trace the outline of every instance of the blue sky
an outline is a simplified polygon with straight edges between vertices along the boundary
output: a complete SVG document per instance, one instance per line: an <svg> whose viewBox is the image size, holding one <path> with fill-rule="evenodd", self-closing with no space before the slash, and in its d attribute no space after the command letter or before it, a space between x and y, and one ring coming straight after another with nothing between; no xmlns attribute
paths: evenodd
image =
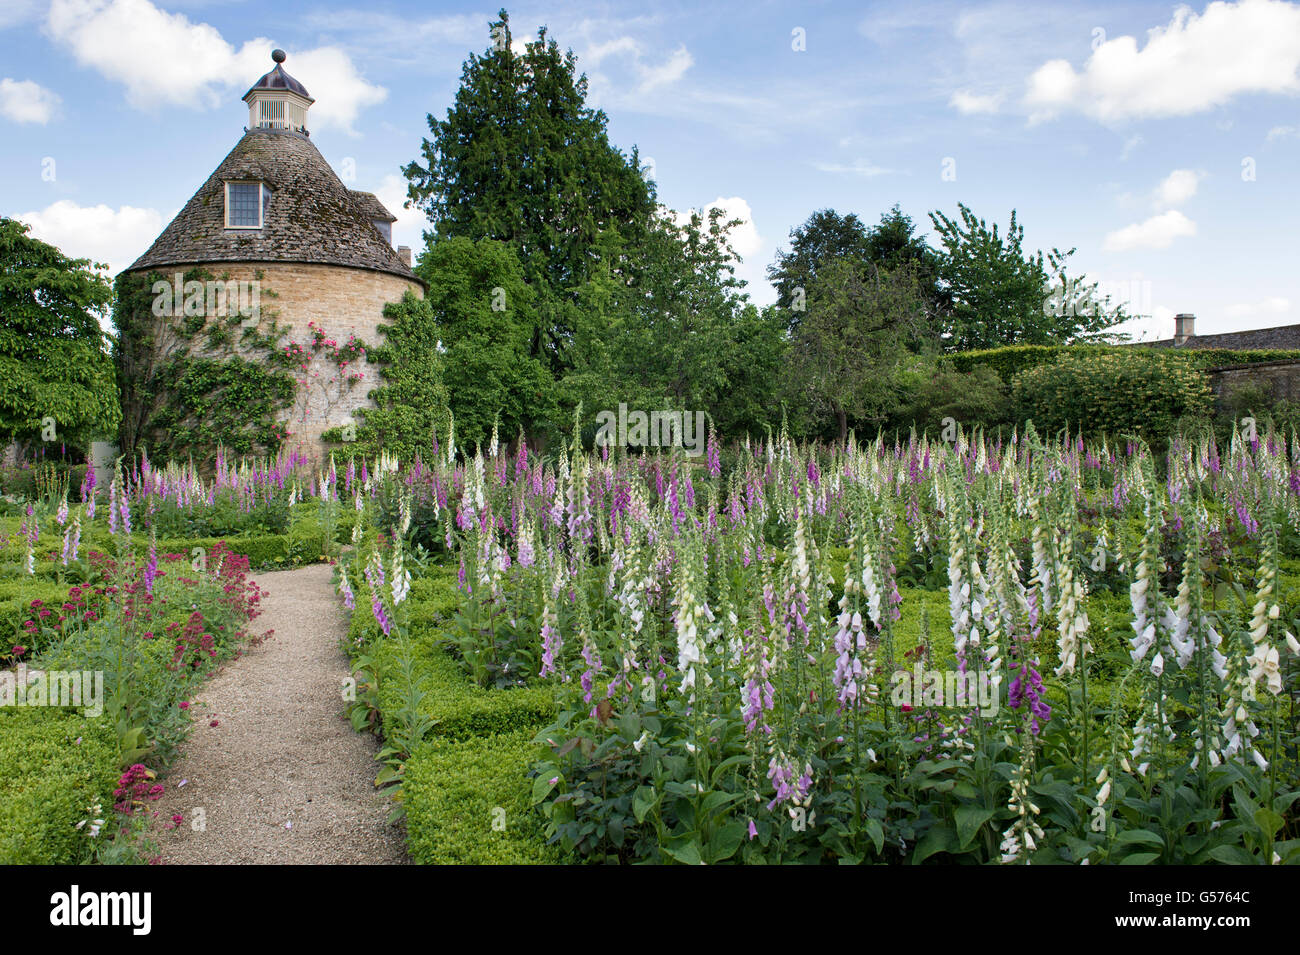
<svg viewBox="0 0 1300 955"><path fill-rule="evenodd" d="M1300 195L1300 4L1263 0L1179 7L1169 3L588 3L511 4L511 26L518 41L543 24L588 74L592 103L607 111L612 142L652 163L661 201L677 210L720 204L748 221L735 238L754 300L772 301L764 269L791 229L819 207L854 212L871 223L896 202L928 232L930 209L954 214L959 200L999 224L1016 208L1031 248L1078 247L1074 263L1147 316L1132 327L1145 338L1172 335L1174 312L1195 312L1201 334L1300 322L1300 271L1295 264ZM394 241L420 246L421 217L399 206L406 190L397 167L417 157L427 112L442 116L453 99L464 57L489 45L488 26L500 4L203 0L1 0L0 5L0 214L19 217L67 252L124 267L143 251L237 141L248 118L240 96L268 68L273 45L289 52L285 67L317 98L308 120L314 142L353 188L374 190L400 218Z"/></svg>

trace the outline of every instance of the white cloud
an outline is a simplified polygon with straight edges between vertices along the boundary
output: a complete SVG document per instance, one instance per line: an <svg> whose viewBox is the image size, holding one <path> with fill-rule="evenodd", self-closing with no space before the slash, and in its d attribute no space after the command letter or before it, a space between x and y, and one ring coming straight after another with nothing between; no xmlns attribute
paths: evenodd
<svg viewBox="0 0 1300 955"><path fill-rule="evenodd" d="M386 58L402 62L405 67L460 72L461 55L451 58L440 51L431 54L431 47L444 47L447 51L487 46L491 41L488 25L489 17L478 14L453 14L419 18L381 12L372 6L362 8L315 10L301 13L299 19L313 34L328 38L331 44L362 52L383 51Z"/></svg>
<svg viewBox="0 0 1300 955"><path fill-rule="evenodd" d="M291 74L301 81L315 100L308 115L309 128L337 128L354 134L353 125L364 110L386 100L388 93L385 88L367 83L360 75L348 55L336 47L323 47L293 54L291 58L293 70ZM258 74L246 83L250 87Z"/></svg>
<svg viewBox="0 0 1300 955"><path fill-rule="evenodd" d="M1271 128L1268 132L1266 138L1267 142L1293 137L1300 133L1300 129L1294 126L1281 125Z"/></svg>
<svg viewBox="0 0 1300 955"><path fill-rule="evenodd" d="M1286 298L1273 296L1256 303L1245 303L1229 305L1225 309L1225 313L1229 318L1239 319L1252 317L1257 315L1264 316L1273 316L1285 314L1290 311L1290 301Z"/></svg>
<svg viewBox="0 0 1300 955"><path fill-rule="evenodd" d="M639 92L647 92L657 87L675 82L681 78L694 63L693 58L684 45L678 47L667 60L656 66L646 67L638 63L638 71L642 77L639 86Z"/></svg>
<svg viewBox="0 0 1300 955"><path fill-rule="evenodd" d="M725 223L734 220L739 220L739 224L733 227L728 234L730 243L735 252L743 259L748 260L765 245L753 222L752 210L747 200L741 197L720 197L698 209L689 209L684 212L665 210L679 226L689 223L692 213L698 212L706 225L711 210L718 209L722 212L721 221Z"/></svg>
<svg viewBox="0 0 1300 955"><path fill-rule="evenodd" d="M772 247L759 233L754 223L752 210L748 201L740 196L726 197L720 196L700 209L678 212L661 206L661 212L680 225L689 222L692 212L698 212L706 224L711 209L722 210L721 221L740 220L729 232L729 243L742 262L735 265L736 277L748 283L745 290L757 304L770 304L774 299L774 293L766 278L766 264L770 258Z"/></svg>
<svg viewBox="0 0 1300 955"><path fill-rule="evenodd" d="M1024 102L1033 120L1041 120L1074 109L1105 123L1137 118L1189 115L1223 105L1238 95L1253 93L1300 93L1300 6L1278 0L1241 0L1237 3L1213 2L1199 16L1187 6L1178 7L1168 25L1149 30L1144 48L1131 36L1115 37L1097 47L1079 72L1065 59L1047 61L1030 76Z"/></svg>
<svg viewBox="0 0 1300 955"><path fill-rule="evenodd" d="M1141 135L1135 135L1128 138L1123 145L1120 156L1121 161L1126 160L1137 148L1143 144L1144 140Z"/></svg>
<svg viewBox="0 0 1300 955"><path fill-rule="evenodd" d="M1153 201L1158 208L1167 209L1181 205L1195 195L1202 174L1189 169L1179 169L1171 172L1156 188Z"/></svg>
<svg viewBox="0 0 1300 955"><path fill-rule="evenodd" d="M1136 223L1110 233L1105 237L1103 249L1108 252L1120 252L1141 249L1166 249L1176 238L1196 235L1196 224L1176 209L1164 213L1153 216L1140 223Z"/></svg>
<svg viewBox="0 0 1300 955"><path fill-rule="evenodd" d="M0 7L0 30L36 19L41 9L41 0L6 0Z"/></svg>
<svg viewBox="0 0 1300 955"><path fill-rule="evenodd" d="M729 197L719 197L705 207L705 215L711 209L717 208L723 211L724 220L740 220L740 224L733 228L729 234L732 246L743 259L748 260L763 247L764 243L753 222L752 210L748 201L739 196Z"/></svg>
<svg viewBox="0 0 1300 955"><path fill-rule="evenodd" d="M35 123L43 125L49 122L56 112L61 102L61 98L53 92L30 80L18 81L4 77L0 82L0 115L16 123Z"/></svg>
<svg viewBox="0 0 1300 955"><path fill-rule="evenodd" d="M636 57L640 56L640 46L634 38L629 36L621 36L608 41L590 44L582 53L581 62L583 67L595 68L607 57L617 54L626 54Z"/></svg>
<svg viewBox="0 0 1300 955"><path fill-rule="evenodd" d="M1004 97L1003 93L987 94L977 94L967 90L958 90L952 94L949 104L964 114L981 114L996 113Z"/></svg>
<svg viewBox="0 0 1300 955"><path fill-rule="evenodd" d="M258 36L237 49L208 23L192 23L185 15L166 13L148 0L52 0L45 30L55 40L70 49L79 63L124 86L128 102L137 109L156 110L167 105L203 109L230 104L231 95L239 96L270 68L271 40ZM337 47L322 47L293 54L288 65L316 99L308 123L314 128L337 127L349 132L363 107L383 101L388 91L363 80L347 54Z"/></svg>
<svg viewBox="0 0 1300 955"><path fill-rule="evenodd" d="M123 206L116 210L104 204L84 207L64 198L41 210L19 214L15 218L31 226L31 235L57 247L67 255L76 258L87 258L97 263L106 263L113 275L127 267L149 247L163 229L163 216L155 209Z"/></svg>
<svg viewBox="0 0 1300 955"><path fill-rule="evenodd" d="M869 178L891 173L894 170L875 165L866 160L859 159L850 164L819 162L814 164L817 169L822 172L842 174L851 174Z"/></svg>

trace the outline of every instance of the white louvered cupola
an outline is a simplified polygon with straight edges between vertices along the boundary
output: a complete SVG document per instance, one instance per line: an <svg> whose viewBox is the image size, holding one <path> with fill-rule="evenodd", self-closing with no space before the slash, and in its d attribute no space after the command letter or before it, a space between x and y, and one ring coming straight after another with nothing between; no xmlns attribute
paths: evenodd
<svg viewBox="0 0 1300 955"><path fill-rule="evenodd" d="M271 54L276 66L259 80L242 98L249 106L249 128L280 129L307 133L307 112L314 99L310 97L304 86L286 73L282 66L286 58L285 51L277 49Z"/></svg>

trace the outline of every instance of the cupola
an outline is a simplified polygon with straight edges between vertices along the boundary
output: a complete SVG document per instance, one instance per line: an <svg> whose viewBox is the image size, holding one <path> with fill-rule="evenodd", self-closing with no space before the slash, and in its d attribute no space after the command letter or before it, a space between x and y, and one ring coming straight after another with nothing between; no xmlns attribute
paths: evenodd
<svg viewBox="0 0 1300 955"><path fill-rule="evenodd" d="M271 71L262 76L244 96L242 100L249 105L249 129L276 129L294 131L307 134L306 118L309 107L314 102L303 85L285 72L282 66L287 56L283 50L277 49L272 52L272 58L276 65Z"/></svg>

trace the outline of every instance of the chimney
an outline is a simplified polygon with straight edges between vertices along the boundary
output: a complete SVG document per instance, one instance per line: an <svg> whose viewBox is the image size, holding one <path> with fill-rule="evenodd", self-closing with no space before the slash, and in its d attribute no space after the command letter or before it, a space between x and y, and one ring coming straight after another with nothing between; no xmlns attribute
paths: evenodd
<svg viewBox="0 0 1300 955"><path fill-rule="evenodd" d="M412 266L412 249L408 246L402 245L397 247L397 255L405 265L409 268Z"/></svg>
<svg viewBox="0 0 1300 955"><path fill-rule="evenodd" d="M1175 330L1174 341L1175 345L1181 345L1194 336L1194 328L1195 316L1191 313L1180 313L1175 316Z"/></svg>

